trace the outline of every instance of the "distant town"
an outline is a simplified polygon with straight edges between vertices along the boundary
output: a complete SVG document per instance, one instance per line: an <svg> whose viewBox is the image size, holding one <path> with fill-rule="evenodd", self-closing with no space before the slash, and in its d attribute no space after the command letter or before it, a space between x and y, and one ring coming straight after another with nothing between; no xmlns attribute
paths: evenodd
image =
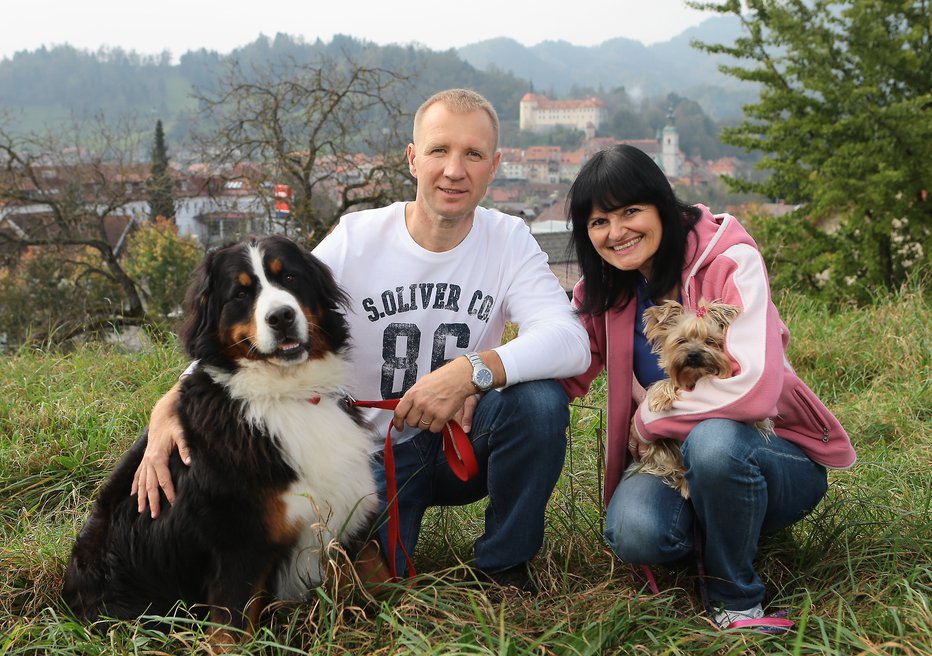
<svg viewBox="0 0 932 656"><path fill-rule="evenodd" d="M524 218L550 260L553 269L568 290L578 278L574 254L568 251L568 232L564 204L568 188L586 161L597 152L618 143L631 144L650 155L677 188L702 188L721 175L736 176L739 162L732 157L711 161L685 157L679 146L679 134L671 111L655 138L627 140L595 136L607 115L602 101L597 98L552 100L541 94L527 93L520 102L519 130L543 135L559 127L581 131L586 137L580 146L570 151L557 146L504 147L495 181L482 203ZM247 235L286 231L294 193L289 185L269 181L255 182L258 178L243 171L214 172L199 163L172 167L171 175L175 208L174 221L181 236L193 236L205 247L225 243ZM150 209L146 186L150 166L142 163L101 169L95 173L121 186L126 199L103 218L107 239L118 254L135 223L149 219ZM33 190L25 190L24 201L0 205L0 229L35 237L50 209L41 200L68 186L77 177L95 178L89 173L51 165L44 168ZM331 167L334 173L324 192L336 198L343 188L380 163L359 155L342 158L354 164L348 167L320 158L318 165ZM779 214L790 209L772 205L764 210Z"/></svg>

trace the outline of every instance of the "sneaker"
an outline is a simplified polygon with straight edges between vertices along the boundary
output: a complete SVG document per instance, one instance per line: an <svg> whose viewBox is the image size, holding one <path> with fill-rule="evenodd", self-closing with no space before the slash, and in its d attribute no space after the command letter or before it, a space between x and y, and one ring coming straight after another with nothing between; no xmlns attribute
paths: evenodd
<svg viewBox="0 0 932 656"><path fill-rule="evenodd" d="M787 612L783 609L765 617L761 604L757 604L753 607L743 610L731 610L723 609L714 614L713 620L720 629L750 629L761 632L774 634L786 632L794 627L796 623L786 618Z"/></svg>
<svg viewBox="0 0 932 656"><path fill-rule="evenodd" d="M723 629L728 628L734 622L742 620L753 620L762 618L764 614L761 603L744 610L730 610L722 609L714 615L713 620L718 627Z"/></svg>
<svg viewBox="0 0 932 656"><path fill-rule="evenodd" d="M483 583L490 583L503 588L514 588L522 592L533 594L538 594L538 588L530 575L528 563L520 563L520 564L501 570L491 572L476 568L472 570L478 582Z"/></svg>

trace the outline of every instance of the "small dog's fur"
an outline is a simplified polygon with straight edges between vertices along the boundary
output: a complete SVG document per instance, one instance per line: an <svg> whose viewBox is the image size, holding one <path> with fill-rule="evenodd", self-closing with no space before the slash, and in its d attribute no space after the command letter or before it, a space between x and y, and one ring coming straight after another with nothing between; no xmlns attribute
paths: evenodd
<svg viewBox="0 0 932 656"><path fill-rule="evenodd" d="M254 626L266 597L299 601L322 582L336 547L352 556L368 536L379 503L370 464L370 429L341 391L347 368L348 328L342 309L348 301L323 263L286 238L274 236L230 246L208 255L197 271L188 292L182 339L190 356L201 361L196 371L183 379L177 410L191 454L191 465L185 467L176 451L168 461L177 494L173 505L161 496L162 514L156 519L137 511L137 499L129 490L147 443L147 431L125 455L100 492L87 521L76 540L64 579L63 597L78 618L88 621L170 614L180 599L190 607L207 609L211 621L249 631Z"/></svg>
<svg viewBox="0 0 932 656"><path fill-rule="evenodd" d="M646 401L652 413L671 409L681 390L692 390L699 379L708 376L727 378L732 377L732 365L724 349L725 328L742 312L739 307L727 304L700 300L697 311L686 310L679 302L671 301L647 309L644 314L645 335L655 353L659 354L659 365L669 377L648 387ZM688 485L683 475L684 470L680 452L680 443L673 439L657 439L649 445L640 462L639 471L663 477L668 484L678 490L684 499L689 499ZM757 423L760 430L769 432L773 422L767 420Z"/></svg>

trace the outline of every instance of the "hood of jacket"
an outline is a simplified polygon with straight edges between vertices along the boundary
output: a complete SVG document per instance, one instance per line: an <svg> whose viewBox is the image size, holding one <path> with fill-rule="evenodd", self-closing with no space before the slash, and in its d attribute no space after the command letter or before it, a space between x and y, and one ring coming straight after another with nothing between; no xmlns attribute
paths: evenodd
<svg viewBox="0 0 932 656"><path fill-rule="evenodd" d="M707 206L698 204L701 214L687 240L687 248L684 259L685 263L682 277L683 285L681 291L683 295L683 305L694 308L698 302L697 276L701 279L700 273L719 255L735 245L746 244L757 250L757 244L743 226L730 214L713 215Z"/></svg>

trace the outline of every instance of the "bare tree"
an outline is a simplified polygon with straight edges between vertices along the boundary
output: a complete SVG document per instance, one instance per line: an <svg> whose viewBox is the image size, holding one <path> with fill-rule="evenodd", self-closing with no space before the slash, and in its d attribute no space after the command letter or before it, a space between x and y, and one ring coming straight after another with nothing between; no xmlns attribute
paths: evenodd
<svg viewBox="0 0 932 656"><path fill-rule="evenodd" d="M14 134L0 122L0 246L7 266L14 266L22 256L41 250L46 255L54 251L54 261L71 272L70 281L50 280L48 285L73 285L71 304L62 315L68 317L67 322L43 321L61 339L106 325L139 323L145 314L137 283L123 270L119 257L124 238L143 203L148 165L138 163L140 148L137 131L126 123L111 129L99 118L93 121L60 126L53 131L22 135ZM99 298L79 292L95 285ZM52 307L38 309L53 313Z"/></svg>
<svg viewBox="0 0 932 656"><path fill-rule="evenodd" d="M338 59L322 54L313 63L275 62L247 69L235 61L229 64L215 91L199 91L197 97L201 105L195 139L209 160L228 175L248 179L253 189L262 194L269 206L269 214L281 221L280 228L313 243L321 238L341 214L352 209L384 204L409 196L412 186L403 154L408 137L399 126L409 127L411 117L405 113L406 97L412 91L405 75L352 60L348 55ZM292 196L286 199L288 212L275 212L275 185L285 185Z"/></svg>

